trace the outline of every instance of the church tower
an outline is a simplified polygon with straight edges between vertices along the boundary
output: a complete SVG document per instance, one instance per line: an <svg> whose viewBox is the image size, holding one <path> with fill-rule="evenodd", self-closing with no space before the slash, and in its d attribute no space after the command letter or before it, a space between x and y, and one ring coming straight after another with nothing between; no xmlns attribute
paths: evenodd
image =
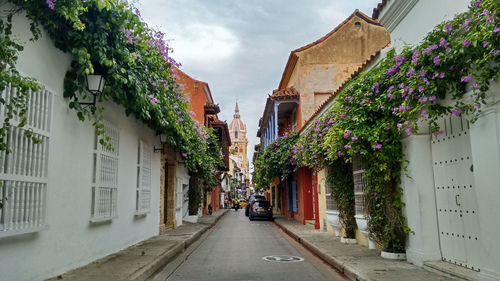
<svg viewBox="0 0 500 281"><path fill-rule="evenodd" d="M247 134L246 126L240 118L238 103L236 101L235 112L234 117L229 126L229 131L231 139L230 154L230 173L233 177L237 176L236 173L240 173L242 183L244 183L245 179L249 179L249 166L247 156L247 148L248 142L246 134Z"/></svg>

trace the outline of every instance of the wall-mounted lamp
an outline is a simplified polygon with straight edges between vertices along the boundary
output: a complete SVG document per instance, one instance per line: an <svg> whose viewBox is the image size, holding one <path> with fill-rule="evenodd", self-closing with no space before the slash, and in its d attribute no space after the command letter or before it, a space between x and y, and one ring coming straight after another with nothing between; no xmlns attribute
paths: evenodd
<svg viewBox="0 0 500 281"><path fill-rule="evenodd" d="M87 90L91 93L93 97L93 101L91 102L80 102L80 105L89 106L95 107L97 98L98 95L102 93L105 82L105 78L101 75L95 74L91 75L86 75L85 78L86 86Z"/></svg>
<svg viewBox="0 0 500 281"><path fill-rule="evenodd" d="M156 148L156 146L154 146L154 152L157 153L155 152L160 152L164 153L164 146L167 142L167 135L165 134L160 134L160 138L161 146L160 148Z"/></svg>

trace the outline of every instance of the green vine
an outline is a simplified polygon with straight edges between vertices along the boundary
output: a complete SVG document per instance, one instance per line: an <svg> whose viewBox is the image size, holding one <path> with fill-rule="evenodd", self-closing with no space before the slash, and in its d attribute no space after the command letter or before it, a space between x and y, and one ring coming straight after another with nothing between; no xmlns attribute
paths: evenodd
<svg viewBox="0 0 500 281"><path fill-rule="evenodd" d="M91 0L87 1L73 0L39 0L33 1L9 0L23 10L32 22L31 29L36 40L42 34L37 26L42 25L60 50L72 55L73 61L64 81L64 96L70 100L69 107L75 110L78 117L81 121L90 120L95 125L97 133L103 137L103 102L110 100L124 107L127 115L132 114L158 133L165 133L168 137L168 142L178 148L191 174L201 174L206 182L216 182L214 171L222 165L217 139L212 132L192 119L192 112L188 113L189 101L183 90L183 86L176 82L178 64L169 56L170 50L165 42L163 33L151 28L141 19L140 14L133 6L126 6L125 1L107 0ZM102 74L107 81L96 106L83 106L79 103L90 98L84 83L85 75L95 73ZM28 101L19 97L17 108L24 108ZM10 45L8 50L22 50L21 45ZM110 145L105 138L101 137L100 142L104 145ZM32 90L36 85L32 80L26 79L26 83L33 83ZM0 146L5 145L5 141L1 139ZM24 114L22 109L15 114ZM16 57L7 53L5 57ZM1 77L3 81L13 82ZM10 29L8 34L4 32L9 39Z"/></svg>
<svg viewBox="0 0 500 281"><path fill-rule="evenodd" d="M353 177L347 175L352 175L352 165L346 164L344 159L340 158L335 160L327 165L327 171L328 171L326 180L332 191L332 195L337 205L337 208L339 212L339 217L341 225L344 230L346 238L355 238L355 231L357 227L355 216L355 205L354 186Z"/></svg>
<svg viewBox="0 0 500 281"><path fill-rule="evenodd" d="M256 189L261 190L266 189L276 177L280 178L282 181L288 179L292 175L295 170L295 162L292 157L292 149L298 137L297 133L291 133L278 138L260 151L254 163L253 181Z"/></svg>
<svg viewBox="0 0 500 281"><path fill-rule="evenodd" d="M293 149L289 161L294 161L299 166L306 166L320 171L328 163L342 161L349 164L355 155L359 155L365 170L364 178L369 183L365 188L367 207L368 228L372 237L388 251L399 252L404 251L406 235L410 230L406 225L403 213L402 189L400 183L404 157L401 138L417 132L419 122L425 121L430 124L431 132L437 135L442 133L436 121L444 115L458 116L466 114L473 122L481 112L483 106L496 104L486 96L491 83L498 79L500 71L499 36L498 17L500 2L492 0L471 2L469 10L456 16L451 21L443 22L430 32L418 46L408 46L398 56L393 49L371 70L360 73L348 81L329 108L315 120L302 132ZM347 182L353 175L349 173L335 173L338 182ZM285 167L263 167L266 171L258 171L263 175L277 175L271 172ZM450 98L455 103L447 106L443 101ZM342 196L348 197L347 187ZM464 97L470 88L471 93ZM286 165L287 160L280 160Z"/></svg>

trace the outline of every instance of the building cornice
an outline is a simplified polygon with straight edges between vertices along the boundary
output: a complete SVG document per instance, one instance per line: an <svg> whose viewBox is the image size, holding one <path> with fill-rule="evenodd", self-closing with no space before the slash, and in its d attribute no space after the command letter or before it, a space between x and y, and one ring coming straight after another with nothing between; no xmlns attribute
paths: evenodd
<svg viewBox="0 0 500 281"><path fill-rule="evenodd" d="M397 1L393 0L389 0L384 8L380 12L378 18L381 23L391 34L398 25L406 16L416 4L420 0L399 0Z"/></svg>

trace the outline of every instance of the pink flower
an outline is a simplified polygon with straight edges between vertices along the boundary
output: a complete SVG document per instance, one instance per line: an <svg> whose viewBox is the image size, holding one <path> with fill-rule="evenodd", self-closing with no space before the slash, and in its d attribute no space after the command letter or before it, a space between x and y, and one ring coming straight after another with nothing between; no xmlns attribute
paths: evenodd
<svg viewBox="0 0 500 281"><path fill-rule="evenodd" d="M483 44L483 48L486 48L489 44L489 42L488 41L484 41Z"/></svg>
<svg viewBox="0 0 500 281"><path fill-rule="evenodd" d="M187 157L187 153L182 153L182 155L184 158Z"/></svg>
<svg viewBox="0 0 500 281"><path fill-rule="evenodd" d="M474 88L480 89L481 87L479 84L475 83L473 85Z"/></svg>
<svg viewBox="0 0 500 281"><path fill-rule="evenodd" d="M429 96L429 101L434 101L436 98L436 96L431 96L430 98Z"/></svg>
<svg viewBox="0 0 500 281"><path fill-rule="evenodd" d="M426 116L426 111L424 108L421 113L422 114L422 118L425 118Z"/></svg>
<svg viewBox="0 0 500 281"><path fill-rule="evenodd" d="M461 82L467 83L468 82L472 79L472 75L467 75L469 76L464 76L461 78Z"/></svg>
<svg viewBox="0 0 500 281"><path fill-rule="evenodd" d="M464 40L462 44L462 48L466 48L470 46L470 42L468 40Z"/></svg>
<svg viewBox="0 0 500 281"><path fill-rule="evenodd" d="M445 30L447 33L451 33L452 27L453 27L452 24L446 24L445 26Z"/></svg>
<svg viewBox="0 0 500 281"><path fill-rule="evenodd" d="M49 9L53 10L55 9L55 5L57 0L46 0L46 3L49 8Z"/></svg>
<svg viewBox="0 0 500 281"><path fill-rule="evenodd" d="M439 56L435 56L433 60L434 65L440 65L440 63Z"/></svg>
<svg viewBox="0 0 500 281"><path fill-rule="evenodd" d="M358 140L358 137L357 136L353 136L351 139L351 140L355 141L353 140Z"/></svg>
<svg viewBox="0 0 500 281"><path fill-rule="evenodd" d="M376 143L375 148L380 150L382 148L382 144L377 144Z"/></svg>

